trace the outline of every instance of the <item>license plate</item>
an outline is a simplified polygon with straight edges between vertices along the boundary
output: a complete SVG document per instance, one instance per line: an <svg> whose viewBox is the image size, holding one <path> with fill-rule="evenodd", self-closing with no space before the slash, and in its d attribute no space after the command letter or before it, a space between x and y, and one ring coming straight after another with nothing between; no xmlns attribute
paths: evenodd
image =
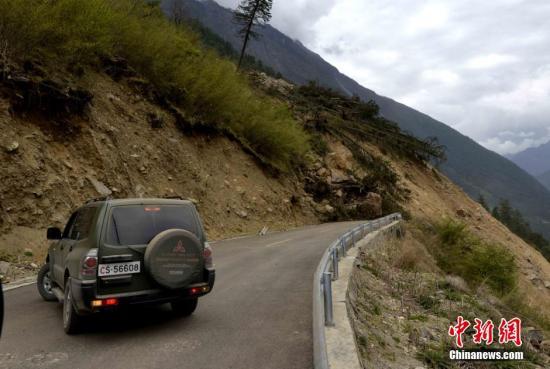
<svg viewBox="0 0 550 369"><path fill-rule="evenodd" d="M98 276L102 277L103 276L111 276L129 274L140 273L140 264L139 260L134 262L117 263L107 264L100 264L98 268Z"/></svg>

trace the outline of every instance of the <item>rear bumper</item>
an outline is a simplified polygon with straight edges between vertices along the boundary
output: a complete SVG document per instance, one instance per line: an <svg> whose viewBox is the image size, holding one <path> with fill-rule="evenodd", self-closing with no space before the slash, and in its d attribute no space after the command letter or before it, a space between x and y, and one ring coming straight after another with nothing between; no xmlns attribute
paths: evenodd
<svg viewBox="0 0 550 369"><path fill-rule="evenodd" d="M159 304L179 300L196 298L201 297L211 292L214 286L215 280L215 270L209 270L205 269L204 278L204 282L194 284L190 285L185 288L176 290L161 289L106 295L97 295L97 284L71 278L73 298L76 310L81 314L88 314L103 310L126 306L149 304ZM117 306L99 307L92 307L92 301L97 300L105 300L108 299L117 299Z"/></svg>

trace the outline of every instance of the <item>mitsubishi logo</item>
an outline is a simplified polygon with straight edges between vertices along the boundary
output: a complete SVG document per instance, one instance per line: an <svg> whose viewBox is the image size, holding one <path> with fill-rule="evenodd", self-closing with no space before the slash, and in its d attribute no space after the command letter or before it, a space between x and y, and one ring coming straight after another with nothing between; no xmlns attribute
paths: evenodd
<svg viewBox="0 0 550 369"><path fill-rule="evenodd" d="M175 247L174 246L173 252L176 253L186 253L186 250L184 246L182 241L180 239Z"/></svg>

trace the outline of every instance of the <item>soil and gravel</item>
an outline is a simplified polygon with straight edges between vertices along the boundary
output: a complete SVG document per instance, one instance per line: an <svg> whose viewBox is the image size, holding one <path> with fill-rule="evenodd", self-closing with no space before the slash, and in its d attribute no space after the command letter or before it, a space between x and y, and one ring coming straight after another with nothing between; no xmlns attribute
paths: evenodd
<svg viewBox="0 0 550 369"><path fill-rule="evenodd" d="M177 196L192 199L201 213L209 239L218 239L259 232L265 227L272 231L319 223L319 218L299 182L290 175L275 177L264 169L236 143L218 135L185 135L178 127L173 116L132 89L101 74L93 74L88 77L87 89L95 96L85 115L57 119L37 114L13 113L9 97L0 93L0 259L11 264L0 269L4 282L36 270L34 266L41 262L47 249L45 229L50 226L62 226L72 211L88 199L108 195L115 197L156 197Z"/></svg>

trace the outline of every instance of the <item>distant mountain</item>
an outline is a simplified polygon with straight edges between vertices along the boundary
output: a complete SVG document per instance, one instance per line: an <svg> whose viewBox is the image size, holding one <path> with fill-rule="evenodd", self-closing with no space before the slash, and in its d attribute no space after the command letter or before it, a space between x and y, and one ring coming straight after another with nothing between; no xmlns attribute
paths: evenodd
<svg viewBox="0 0 550 369"><path fill-rule="evenodd" d="M533 175L537 176L542 174L550 170L550 142L542 145L534 148L530 148L526 150L519 153L512 155L508 155L509 159L525 170Z"/></svg>
<svg viewBox="0 0 550 369"><path fill-rule="evenodd" d="M538 176L537 178L544 186L550 190L550 170Z"/></svg>
<svg viewBox="0 0 550 369"><path fill-rule="evenodd" d="M421 138L436 137L447 147L448 161L442 165L442 171L475 199L482 193L492 207L502 199L509 199L512 206L520 210L536 230L550 237L550 192L533 177L505 158L485 148L453 129L429 116L384 96L380 96L339 72L336 68L308 49L298 41L292 39L270 26L266 26L260 32L263 36L258 40L252 40L247 52L262 62L280 73L287 79L298 84L304 84L310 81L316 81L322 85L336 89L350 95L356 95L366 101L373 100L378 104L382 115L398 124L403 129ZM212 0L184 0L186 13L220 36L238 50L242 42L237 36L236 25L232 22L232 11L222 7ZM170 12L172 0L164 0L163 5L166 12Z"/></svg>

